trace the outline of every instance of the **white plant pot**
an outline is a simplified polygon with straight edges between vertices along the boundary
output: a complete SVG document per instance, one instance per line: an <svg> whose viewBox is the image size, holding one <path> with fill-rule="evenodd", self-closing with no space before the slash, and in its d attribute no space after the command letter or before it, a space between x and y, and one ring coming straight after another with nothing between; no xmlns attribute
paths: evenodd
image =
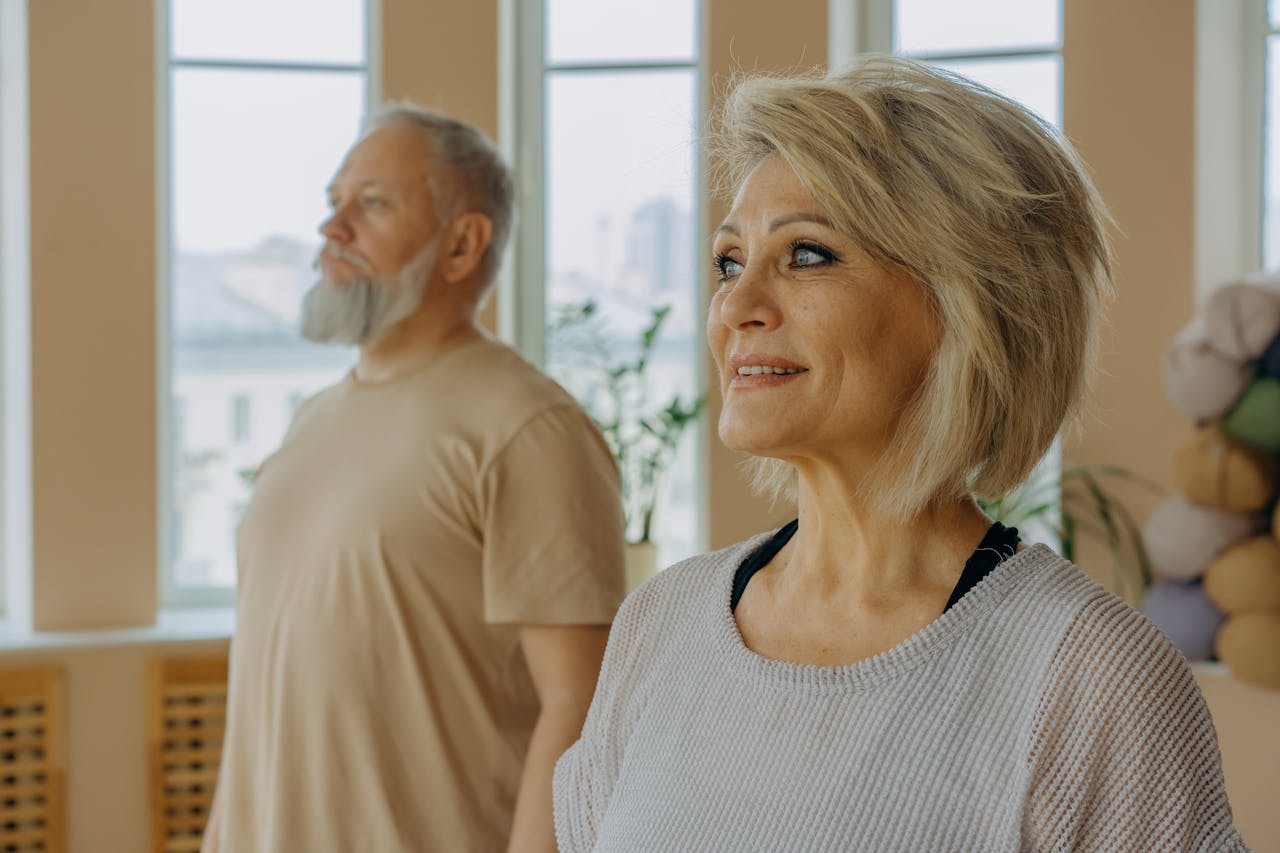
<svg viewBox="0 0 1280 853"><path fill-rule="evenodd" d="M625 553L625 565L627 588L628 593L633 590L642 583L656 574L657 566L657 546L652 542L641 542L637 543L627 543Z"/></svg>

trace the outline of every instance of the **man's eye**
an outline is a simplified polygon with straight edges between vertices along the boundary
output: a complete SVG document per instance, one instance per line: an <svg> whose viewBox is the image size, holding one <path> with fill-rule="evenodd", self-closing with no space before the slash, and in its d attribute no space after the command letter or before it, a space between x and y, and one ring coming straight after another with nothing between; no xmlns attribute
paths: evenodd
<svg viewBox="0 0 1280 853"><path fill-rule="evenodd" d="M373 196L366 196L363 200L366 207L380 207L384 205L384 201L382 198Z"/></svg>

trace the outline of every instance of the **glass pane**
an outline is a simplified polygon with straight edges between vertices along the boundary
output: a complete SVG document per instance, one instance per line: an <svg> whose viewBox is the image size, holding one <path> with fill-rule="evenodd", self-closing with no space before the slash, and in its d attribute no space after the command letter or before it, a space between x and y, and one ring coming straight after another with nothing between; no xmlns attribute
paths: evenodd
<svg viewBox="0 0 1280 853"><path fill-rule="evenodd" d="M1061 127L1062 111L1061 56L1053 55L1048 57L952 61L932 63L937 66L965 76L1019 102L1056 126Z"/></svg>
<svg viewBox="0 0 1280 853"><path fill-rule="evenodd" d="M1280 269L1280 36L1268 37L1267 57L1264 145L1263 255L1264 268L1270 270Z"/></svg>
<svg viewBox="0 0 1280 853"><path fill-rule="evenodd" d="M696 0L546 0L546 38L548 63L643 61L693 61L695 57L695 24Z"/></svg>
<svg viewBox="0 0 1280 853"><path fill-rule="evenodd" d="M658 306L671 309L656 339L645 382L624 387L628 409L654 416L677 396L686 404L692 400L702 356L702 316L695 262L694 201L694 73L681 72L552 73L547 83L547 366L601 420L610 420L614 411L600 365L618 365L636 358L642 333ZM663 566L692 553L697 542L696 483L692 427L684 430L677 459L662 476L653 534ZM568 308L590 301L596 302L599 311L585 322L558 324ZM639 536L639 513L633 513L629 536ZM637 436L640 427L629 419L626 436ZM628 482L637 483L639 475L626 464Z"/></svg>
<svg viewBox="0 0 1280 853"><path fill-rule="evenodd" d="M365 75L357 73L292 73L177 69L172 72L172 224L171 243L172 483L171 532L173 577L177 586L230 586L234 578L234 530L248 495L247 476L278 444L299 398L335 380L352 359L349 351L303 344L297 332L300 299L313 280L312 261L320 242L316 229L325 215L324 189L356 135L364 106Z"/></svg>
<svg viewBox="0 0 1280 853"><path fill-rule="evenodd" d="M366 10L364 0L170 0L171 54L176 59L205 59L271 62L364 63L366 59Z"/></svg>
<svg viewBox="0 0 1280 853"><path fill-rule="evenodd" d="M894 36L895 52L909 54L1026 48L1059 49L1061 41L1061 0L971 0L961 3L950 0L894 0Z"/></svg>
<svg viewBox="0 0 1280 853"><path fill-rule="evenodd" d="M1269 24L1271 29L1280 29L1280 0L1268 0L1268 16Z"/></svg>

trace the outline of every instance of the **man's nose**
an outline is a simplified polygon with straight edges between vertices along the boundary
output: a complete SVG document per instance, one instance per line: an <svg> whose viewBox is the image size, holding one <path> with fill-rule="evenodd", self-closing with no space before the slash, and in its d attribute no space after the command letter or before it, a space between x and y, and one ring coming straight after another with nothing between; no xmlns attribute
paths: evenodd
<svg viewBox="0 0 1280 853"><path fill-rule="evenodd" d="M351 240L352 232L341 207L337 207L328 218L321 223L318 230L327 240L339 244L346 244Z"/></svg>

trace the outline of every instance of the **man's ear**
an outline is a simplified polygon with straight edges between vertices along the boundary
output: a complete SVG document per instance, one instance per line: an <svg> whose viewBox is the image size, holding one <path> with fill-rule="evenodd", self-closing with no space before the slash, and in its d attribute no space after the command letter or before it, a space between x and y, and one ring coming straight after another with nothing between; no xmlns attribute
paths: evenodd
<svg viewBox="0 0 1280 853"><path fill-rule="evenodd" d="M492 241L492 223L488 217L478 212L468 212L460 215L451 223L444 247L444 254L438 263L444 281L454 284L467 280L478 270Z"/></svg>

